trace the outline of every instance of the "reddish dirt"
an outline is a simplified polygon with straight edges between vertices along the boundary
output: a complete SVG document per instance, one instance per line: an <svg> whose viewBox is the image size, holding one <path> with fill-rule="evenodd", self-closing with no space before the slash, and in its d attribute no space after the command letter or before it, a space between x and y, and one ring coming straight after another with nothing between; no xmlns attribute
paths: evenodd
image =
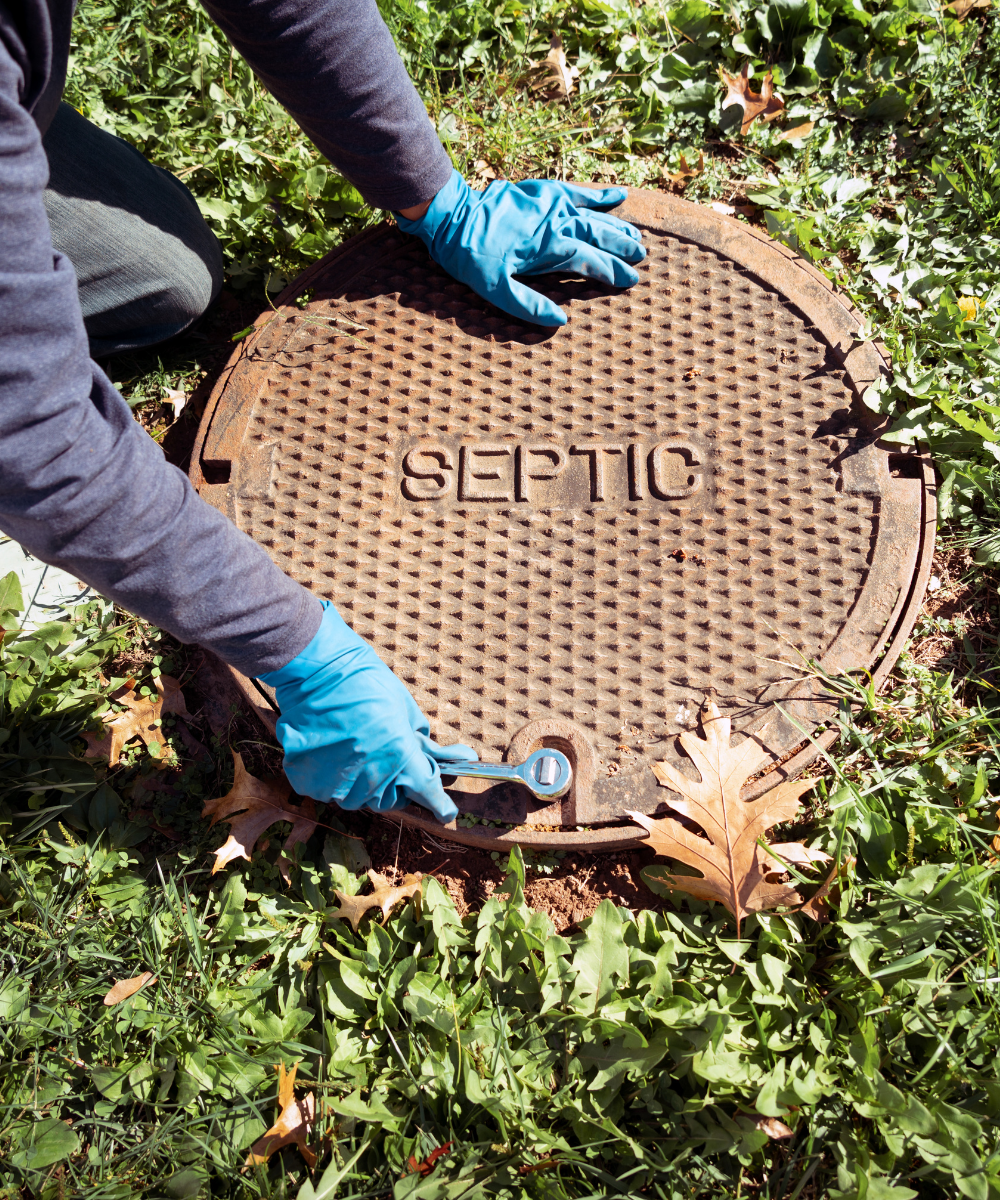
<svg viewBox="0 0 1000 1200"><path fill-rule="evenodd" d="M436 877L447 889L461 916L480 908L505 878L506 851L495 861L489 853L436 839L419 830L404 827L385 817L343 814L350 832L363 838L371 858L373 868L393 880L415 870ZM635 850L601 854L570 853L546 874L529 868L524 897L532 908L548 914L559 932L565 932L593 914L600 902L607 897L637 913L642 909L660 909L664 901L645 886L639 870L655 861L652 851Z"/></svg>

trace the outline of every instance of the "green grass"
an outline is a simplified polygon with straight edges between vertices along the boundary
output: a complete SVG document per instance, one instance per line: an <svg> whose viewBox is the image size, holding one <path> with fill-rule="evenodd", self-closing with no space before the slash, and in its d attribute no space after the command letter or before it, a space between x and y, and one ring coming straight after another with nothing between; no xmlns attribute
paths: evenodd
<svg viewBox="0 0 1000 1200"><path fill-rule="evenodd" d="M124 827L78 839L63 825L50 837L8 836L0 877L9 969L0 988L6 1046L1 1080L7 1185L43 1195L300 1195L309 1200L306 1168L293 1150L257 1174L239 1171L249 1145L273 1120L274 1063L300 1063L300 1078L319 1098L331 1173L359 1154L342 1196L709 1196L746 1194L857 1196L994 1196L1000 1185L995 1119L1000 1105L995 869L987 861L996 730L989 712L960 705L940 678L934 692L905 683L858 722L843 713L846 750L809 822L817 844L859 856L857 875L841 893L833 922L821 928L798 916L760 915L748 921L741 941L725 913L696 902L634 915L605 901L579 933L565 939L523 902L524 863L512 853L508 880L480 912L460 921L446 892L429 880L421 904L356 935L335 914L333 890L358 891L347 840L330 830L310 842L287 892L264 854L211 885L198 846L178 853L173 870L137 860ZM155 969L159 982L115 1009L100 1004L110 982ZM452 1146L425 1182L404 1168L447 1142ZM758 1125L778 1117L794 1131L789 1143L772 1142ZM89 825L108 821L95 792Z"/></svg>
<svg viewBox="0 0 1000 1200"><path fill-rule="evenodd" d="M751 918L739 942L727 914L698 903L665 901L662 912L630 913L606 901L580 931L564 939L523 903L524 860L512 854L507 886L464 920L436 882L385 925L352 930L334 915L333 890L358 891L366 864L330 813L283 888L271 849L211 879L201 800L227 787L228 743L265 765L271 752L240 722L195 758L175 729L166 733L178 768L166 793L156 764L134 746L112 772L83 758L79 733L95 723L126 676L148 687L160 670L189 680L198 658L152 628L98 604L20 637L17 595L0 594L0 920L0 1196L362 1198L766 1197L770 1200L1000 1199L1000 958L998 948L996 644L969 640L973 610L924 616L885 693L843 679L840 739L798 834L857 863L824 927L778 914ZM1000 186L995 176L1000 32L987 14L960 23L933 3L671 3L426 1L385 6L386 18L457 165L465 170L650 184L706 153L688 198L751 203L759 221L837 280L893 355L895 376L865 400L891 418L894 439L930 443L941 467L945 540L976 557L975 621L995 627L1000 496L997 413ZM368 222L380 218L310 147L192 1L84 3L77 18L69 97L87 115L184 177L222 239L229 263L232 335L295 272ZM312 1178L294 1148L243 1172L247 1148L275 1117L276 1063L294 1064L317 1098L319 1167ZM140 416L209 366L205 344L189 338L161 352L110 365ZM719 67L736 68L773 69L788 117L741 138L720 104ZM532 100L520 80L556 31L580 69L580 94L559 105ZM150 968L159 981L115 1009L100 1003L112 982ZM405 1168L451 1142L426 1178ZM922 665L921 646L949 646L939 670ZM766 1118L784 1121L793 1137L769 1139ZM808 121L810 137L785 142L780 131ZM157 825L182 840L148 839Z"/></svg>

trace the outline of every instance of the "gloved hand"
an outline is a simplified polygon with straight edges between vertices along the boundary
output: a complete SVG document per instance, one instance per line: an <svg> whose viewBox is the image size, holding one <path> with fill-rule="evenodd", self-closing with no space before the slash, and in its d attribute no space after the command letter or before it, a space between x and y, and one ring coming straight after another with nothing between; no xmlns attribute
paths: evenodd
<svg viewBox="0 0 1000 1200"><path fill-rule="evenodd" d="M352 631L329 602L323 601L324 612L318 632L306 648L284 668L261 675L261 680L275 689L281 713L276 729L284 751L284 771L296 792L321 801L335 800L344 809L354 810L363 807L386 812L417 801L444 823L456 817L458 809L443 791L438 760L478 761L475 752L461 744L443 749L430 740L428 722L405 687L364 640Z"/></svg>
<svg viewBox="0 0 1000 1200"><path fill-rule="evenodd" d="M484 192L474 191L456 170L422 217L415 221L397 216L400 228L423 239L433 260L480 295L511 315L545 326L563 326L568 319L555 302L511 277L516 274L529 275L560 271L580 275L612 286L631 287L639 278L631 265L645 259L640 230L602 211L624 202L627 192L621 188L592 189L553 181L492 182Z"/></svg>

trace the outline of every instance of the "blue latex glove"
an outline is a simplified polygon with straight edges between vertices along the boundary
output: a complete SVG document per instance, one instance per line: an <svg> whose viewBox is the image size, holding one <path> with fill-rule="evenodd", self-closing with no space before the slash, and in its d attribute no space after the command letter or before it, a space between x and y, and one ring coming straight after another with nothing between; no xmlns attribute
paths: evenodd
<svg viewBox="0 0 1000 1200"><path fill-rule="evenodd" d="M592 189L553 181L492 182L484 192L474 191L456 170L449 181L434 198L423 218L413 221L397 216L400 228L423 239L434 262L505 312L543 326L562 326L568 321L564 311L551 300L511 276L556 272L573 273L616 287L631 287L639 278L632 265L645 259L640 230L600 210L616 207L627 198L623 188Z"/></svg>
<svg viewBox="0 0 1000 1200"><path fill-rule="evenodd" d="M458 810L443 790L439 760L477 761L477 754L467 746L455 745L443 749L430 740L428 722L405 687L364 640L352 631L329 602L323 601L324 612L318 632L306 648L284 668L261 675L261 680L275 689L281 713L276 730L284 751L284 771L296 792L324 802L333 800L345 809L393 810L414 801L429 809L442 823L454 819Z"/></svg>

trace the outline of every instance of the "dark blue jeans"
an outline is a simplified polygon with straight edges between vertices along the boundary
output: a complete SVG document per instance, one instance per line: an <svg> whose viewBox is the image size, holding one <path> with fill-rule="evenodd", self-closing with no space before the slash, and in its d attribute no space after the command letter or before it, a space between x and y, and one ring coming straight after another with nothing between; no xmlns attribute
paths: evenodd
<svg viewBox="0 0 1000 1200"><path fill-rule="evenodd" d="M183 331L205 311L222 286L223 264L219 243L205 222L191 193L178 179L147 161L134 147L91 124L68 104L62 104L43 141L50 168L50 180L44 198L55 248L68 256L76 271L82 311L93 358L154 345Z"/></svg>

